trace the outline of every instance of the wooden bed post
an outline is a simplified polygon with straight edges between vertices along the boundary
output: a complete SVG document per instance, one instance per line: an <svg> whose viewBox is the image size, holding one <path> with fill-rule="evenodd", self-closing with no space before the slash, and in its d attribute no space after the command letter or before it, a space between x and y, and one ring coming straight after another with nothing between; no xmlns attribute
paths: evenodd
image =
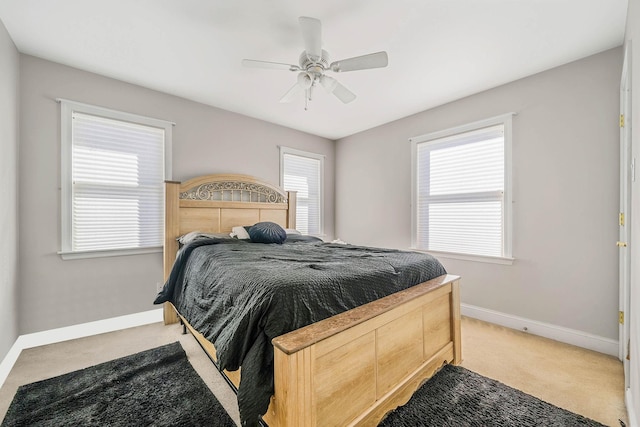
<svg viewBox="0 0 640 427"><path fill-rule="evenodd" d="M179 194L180 182L174 181L165 181L165 224L164 247L163 253L164 261L164 277L165 283L169 276L178 250L178 243L176 239L179 235ZM176 311L170 303L166 302L163 307L163 316L165 325L175 323L179 321Z"/></svg>
<svg viewBox="0 0 640 427"><path fill-rule="evenodd" d="M287 228L295 229L296 227L297 193L296 191L287 191L288 204L287 223Z"/></svg>
<svg viewBox="0 0 640 427"><path fill-rule="evenodd" d="M461 339L461 324L460 301L460 290L459 281L457 280L452 283L451 296L451 329L452 340L454 347L454 358L452 362L454 365L458 365L462 362Z"/></svg>

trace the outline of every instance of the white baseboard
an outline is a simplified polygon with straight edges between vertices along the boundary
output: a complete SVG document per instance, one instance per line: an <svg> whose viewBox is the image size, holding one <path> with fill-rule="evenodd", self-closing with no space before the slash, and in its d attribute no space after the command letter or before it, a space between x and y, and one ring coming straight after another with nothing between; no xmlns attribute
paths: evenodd
<svg viewBox="0 0 640 427"><path fill-rule="evenodd" d="M2 386L23 349L35 347L115 331L163 321L163 309L156 309L148 311L96 321L29 334L20 335L0 364L0 387Z"/></svg>
<svg viewBox="0 0 640 427"><path fill-rule="evenodd" d="M3 385L13 366L17 360L22 350L18 343L18 339L10 349L0 364L0 388Z"/></svg>
<svg viewBox="0 0 640 427"><path fill-rule="evenodd" d="M607 338L598 336L584 332L541 322L470 305L466 304L461 304L461 311L462 315L477 319L548 338L617 357L619 356L619 341Z"/></svg>
<svg viewBox="0 0 640 427"><path fill-rule="evenodd" d="M632 393L630 388L627 388L625 394L625 403L627 410L627 414L629 423L628 426L631 427L637 427L640 425L639 423L638 414L635 413L634 404Z"/></svg>
<svg viewBox="0 0 640 427"><path fill-rule="evenodd" d="M0 364L0 388L4 382L23 349L55 343L148 324L163 321L163 309L157 309L149 311L102 320L19 336L16 341ZM507 314L466 304L461 304L461 314L470 317L522 331L526 328L526 332L607 354L618 357L618 341L575 330ZM637 420L631 405L630 390L627 390L627 396L630 421ZM631 422L631 426L639 425Z"/></svg>

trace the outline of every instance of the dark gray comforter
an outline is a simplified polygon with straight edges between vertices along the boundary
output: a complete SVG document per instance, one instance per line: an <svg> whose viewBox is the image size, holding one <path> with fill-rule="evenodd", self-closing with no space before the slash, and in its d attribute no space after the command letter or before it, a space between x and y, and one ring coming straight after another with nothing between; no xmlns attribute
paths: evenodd
<svg viewBox="0 0 640 427"><path fill-rule="evenodd" d="M189 323L215 345L220 369L235 370L242 366L241 382L238 391L238 402L243 425L253 425L261 414L266 413L273 390L273 348L270 341L275 337L446 273L444 267L432 256L422 253L336 244L301 242L278 244L262 244L232 239L207 239L194 242L181 249L169 279L153 303L172 302Z"/></svg>

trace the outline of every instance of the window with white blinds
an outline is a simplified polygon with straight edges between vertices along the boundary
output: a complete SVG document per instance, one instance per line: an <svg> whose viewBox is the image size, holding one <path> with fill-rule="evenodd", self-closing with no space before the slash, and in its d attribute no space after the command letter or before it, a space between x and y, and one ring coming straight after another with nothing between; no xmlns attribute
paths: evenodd
<svg viewBox="0 0 640 427"><path fill-rule="evenodd" d="M322 186L323 178L324 156L312 153L281 147L280 152L281 167L280 172L280 185L285 191L297 191L296 222L296 229L303 234L312 235L323 235L323 220L322 216L323 192Z"/></svg>
<svg viewBox="0 0 640 427"><path fill-rule="evenodd" d="M62 255L83 254L90 256L102 256L158 250L163 244L164 200L164 179L170 179L167 169L169 162L165 153L170 149L172 124L168 122L109 110L68 101L61 101L62 106L63 210Z"/></svg>
<svg viewBox="0 0 640 427"><path fill-rule="evenodd" d="M412 139L414 165L413 170L413 245L416 249L484 257L511 258L510 229L510 131L511 115L510 115L443 132Z"/></svg>

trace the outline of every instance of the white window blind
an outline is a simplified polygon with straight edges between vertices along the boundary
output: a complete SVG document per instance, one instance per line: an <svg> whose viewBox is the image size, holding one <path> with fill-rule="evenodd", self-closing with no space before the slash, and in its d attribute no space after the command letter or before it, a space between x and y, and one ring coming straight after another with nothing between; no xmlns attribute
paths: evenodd
<svg viewBox="0 0 640 427"><path fill-rule="evenodd" d="M507 178L505 124L501 123L451 135L414 142L414 248L425 250L492 257L510 257L510 245L508 241L509 210L507 206Z"/></svg>
<svg viewBox="0 0 640 427"><path fill-rule="evenodd" d="M67 108L69 132L64 156L68 156L63 171L67 179L63 210L63 243L62 253L71 253L155 248L163 246L164 197L165 161L165 146L172 127L168 122L160 122L160 127L139 122L153 120L97 108L86 108L74 104Z"/></svg>
<svg viewBox="0 0 640 427"><path fill-rule="evenodd" d="M281 147L281 185L285 191L297 191L296 222L296 229L303 234L314 235L322 235L322 192L323 156Z"/></svg>

